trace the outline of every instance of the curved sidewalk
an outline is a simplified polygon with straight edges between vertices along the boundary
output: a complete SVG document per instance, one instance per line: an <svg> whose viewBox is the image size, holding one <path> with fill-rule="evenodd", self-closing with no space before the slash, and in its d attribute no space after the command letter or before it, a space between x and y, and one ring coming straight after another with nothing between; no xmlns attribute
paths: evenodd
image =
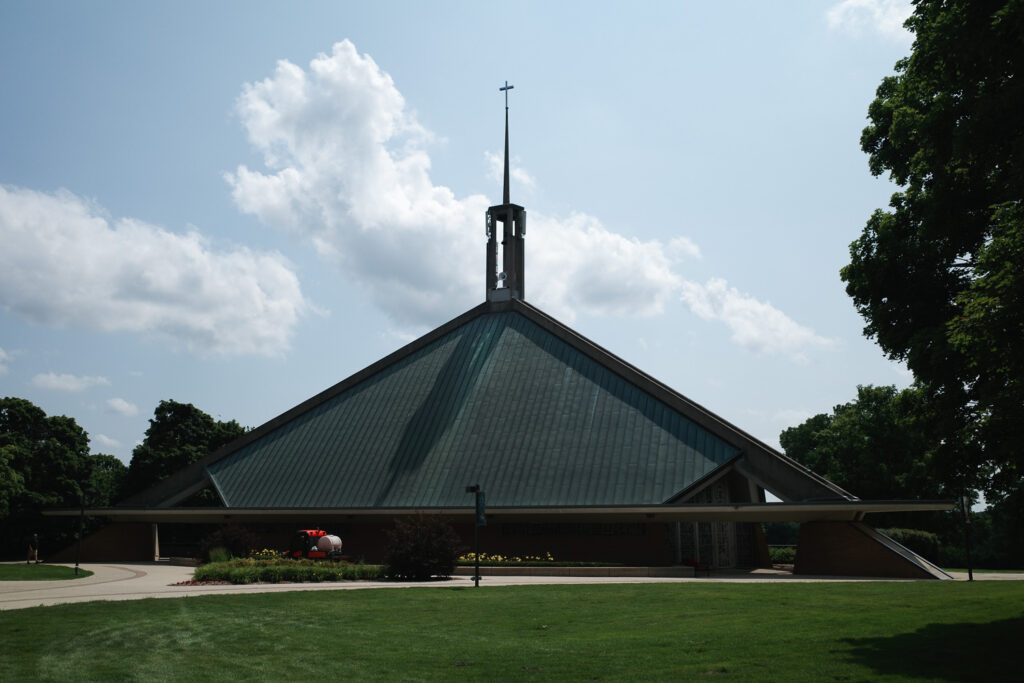
<svg viewBox="0 0 1024 683"><path fill-rule="evenodd" d="M125 600L184 597L214 594L245 594L290 591L343 590L378 588L430 587L472 587L472 577L456 576L449 580L429 582L361 581L353 582L228 585L172 585L191 579L193 568L156 563L98 563L80 565L93 573L92 577L55 581L0 581L0 611L37 606L103 600ZM571 584L725 582L753 582L868 581L891 580L835 577L795 576L786 572L770 570L756 570L752 572L723 573L707 578L499 576L482 577L481 586ZM984 580L1024 580L1024 574L976 574L974 578ZM956 573L954 578L966 581L966 574Z"/></svg>

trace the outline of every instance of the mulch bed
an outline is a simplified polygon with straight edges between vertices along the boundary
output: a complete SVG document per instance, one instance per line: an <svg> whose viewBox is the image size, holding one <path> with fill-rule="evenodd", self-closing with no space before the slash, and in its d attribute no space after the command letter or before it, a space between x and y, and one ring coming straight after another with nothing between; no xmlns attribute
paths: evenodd
<svg viewBox="0 0 1024 683"><path fill-rule="evenodd" d="M230 582L222 580L206 580L202 581L190 580L169 584L172 586L194 586L217 585L232 585Z"/></svg>

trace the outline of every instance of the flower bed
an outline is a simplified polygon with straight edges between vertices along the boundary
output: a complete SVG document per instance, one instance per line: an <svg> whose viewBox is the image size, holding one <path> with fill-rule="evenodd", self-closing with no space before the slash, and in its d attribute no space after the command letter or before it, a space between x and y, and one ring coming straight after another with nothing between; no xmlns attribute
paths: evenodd
<svg viewBox="0 0 1024 683"><path fill-rule="evenodd" d="M549 551L543 556L534 555L516 556L506 556L498 554L480 553L480 565L490 567L604 567L623 566L619 563L595 562L556 561ZM459 557L457 562L458 566L476 566L476 557L474 553L468 553Z"/></svg>

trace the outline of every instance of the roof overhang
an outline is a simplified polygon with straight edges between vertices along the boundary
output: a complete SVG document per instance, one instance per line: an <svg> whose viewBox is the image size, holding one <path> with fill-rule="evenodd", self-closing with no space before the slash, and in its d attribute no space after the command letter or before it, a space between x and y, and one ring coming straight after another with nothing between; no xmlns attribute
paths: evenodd
<svg viewBox="0 0 1024 683"><path fill-rule="evenodd" d="M954 509L954 501L863 501L859 500L786 503L691 504L673 505L566 507L496 507L487 509L487 518L490 523L543 522L693 522L710 521L757 522L859 521L871 513L946 511ZM384 521L403 516L421 514L449 517L454 521L471 521L476 515L473 507L443 508L140 508L117 507L85 509L85 514L120 522L183 523L276 522L315 520L321 523L342 523ZM77 516L83 513L80 509L56 509L43 512L49 516Z"/></svg>

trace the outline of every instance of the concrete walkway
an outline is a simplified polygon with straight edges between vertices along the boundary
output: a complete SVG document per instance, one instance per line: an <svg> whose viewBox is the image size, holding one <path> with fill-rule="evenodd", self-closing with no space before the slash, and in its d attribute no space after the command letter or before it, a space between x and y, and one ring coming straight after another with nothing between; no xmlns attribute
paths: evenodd
<svg viewBox="0 0 1024 683"><path fill-rule="evenodd" d="M426 582L360 581L356 582L229 585L172 585L192 579L193 568L159 563L99 563L80 565L94 574L85 578L56 581L0 581L0 611L36 606L102 600L131 600L147 598L169 598L219 594L243 594L291 591L348 590L378 588L432 587L473 587L472 577L456 576L449 580ZM721 572L699 578L643 577L577 577L517 576L483 577L481 587L514 585L717 582L746 582L875 581L884 579L800 576L777 570L756 570L748 572ZM974 574L977 580L1024 580L1024 574ZM957 580L966 580L966 573L953 575Z"/></svg>

